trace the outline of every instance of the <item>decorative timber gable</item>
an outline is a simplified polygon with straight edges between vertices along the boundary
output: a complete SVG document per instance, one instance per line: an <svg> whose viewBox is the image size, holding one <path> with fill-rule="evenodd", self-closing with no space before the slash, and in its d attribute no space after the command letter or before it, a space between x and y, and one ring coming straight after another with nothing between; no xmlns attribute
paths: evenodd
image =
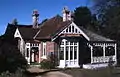
<svg viewBox="0 0 120 77"><path fill-rule="evenodd" d="M90 38L76 25L73 21L72 23L65 28L59 33L58 34L53 40L57 38L57 37L61 35L70 36L78 36L83 35L89 42Z"/></svg>
<svg viewBox="0 0 120 77"><path fill-rule="evenodd" d="M22 37L18 29L19 28L17 28L14 35L15 39L17 37L22 38Z"/></svg>

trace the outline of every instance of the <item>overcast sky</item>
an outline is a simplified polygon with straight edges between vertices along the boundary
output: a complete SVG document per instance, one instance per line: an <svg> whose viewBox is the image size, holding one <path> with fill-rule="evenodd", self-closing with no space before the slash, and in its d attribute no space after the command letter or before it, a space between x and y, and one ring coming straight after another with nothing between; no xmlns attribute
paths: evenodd
<svg viewBox="0 0 120 77"><path fill-rule="evenodd" d="M50 18L58 14L61 15L62 15L62 9L64 6L68 6L69 9L73 11L76 7L83 6L90 6L91 4L90 0L0 0L0 35L4 34L5 31L8 23L12 23L10 22L15 18L17 18L19 24L32 24L32 12L35 8L36 9L38 10L40 15L39 17L39 21L40 23L43 19L47 18Z"/></svg>

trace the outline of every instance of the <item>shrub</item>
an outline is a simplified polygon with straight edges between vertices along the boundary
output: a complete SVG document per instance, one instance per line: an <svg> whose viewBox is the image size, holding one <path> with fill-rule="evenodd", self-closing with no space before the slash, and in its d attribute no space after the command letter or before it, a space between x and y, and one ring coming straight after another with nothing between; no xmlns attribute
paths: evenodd
<svg viewBox="0 0 120 77"><path fill-rule="evenodd" d="M4 42L0 47L0 73L7 71L11 72L11 73L15 72L18 68L22 68L25 69L27 65L27 62L23 56L20 52L21 51L17 50L16 46L13 45L9 43Z"/></svg>
<svg viewBox="0 0 120 77"><path fill-rule="evenodd" d="M56 67L57 63L57 59L55 55L55 54L52 53L48 55L47 59L45 59L40 63L41 67L41 68L46 69L52 69Z"/></svg>
<svg viewBox="0 0 120 77"><path fill-rule="evenodd" d="M23 74L23 70L22 69L18 69L15 73L11 73L8 71L1 73L0 77L25 77L27 76Z"/></svg>
<svg viewBox="0 0 120 77"><path fill-rule="evenodd" d="M55 68L55 65L54 64L51 60L45 59L40 63L41 67L41 68L46 69L50 69Z"/></svg>

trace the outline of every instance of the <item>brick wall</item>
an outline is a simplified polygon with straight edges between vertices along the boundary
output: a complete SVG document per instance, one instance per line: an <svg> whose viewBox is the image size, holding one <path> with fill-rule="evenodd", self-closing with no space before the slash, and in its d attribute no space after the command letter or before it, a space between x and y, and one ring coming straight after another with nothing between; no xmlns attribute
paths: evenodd
<svg viewBox="0 0 120 77"><path fill-rule="evenodd" d="M47 49L46 47L47 52L54 52L54 51L55 47L54 49L55 45L54 47L55 43L53 42L47 42L46 45Z"/></svg>

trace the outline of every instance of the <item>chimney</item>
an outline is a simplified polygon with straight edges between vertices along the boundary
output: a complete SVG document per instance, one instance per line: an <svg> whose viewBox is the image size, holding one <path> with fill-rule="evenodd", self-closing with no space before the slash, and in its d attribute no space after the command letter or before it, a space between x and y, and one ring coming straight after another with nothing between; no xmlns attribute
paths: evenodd
<svg viewBox="0 0 120 77"><path fill-rule="evenodd" d="M69 21L70 20L71 21L72 20L71 15L72 14L68 9L66 6L63 8L63 23L65 21Z"/></svg>
<svg viewBox="0 0 120 77"><path fill-rule="evenodd" d="M14 19L13 19L11 24L16 25L18 24L18 22L16 18Z"/></svg>
<svg viewBox="0 0 120 77"><path fill-rule="evenodd" d="M38 28L38 26L39 14L37 10L34 10L32 15L33 21L33 28Z"/></svg>

